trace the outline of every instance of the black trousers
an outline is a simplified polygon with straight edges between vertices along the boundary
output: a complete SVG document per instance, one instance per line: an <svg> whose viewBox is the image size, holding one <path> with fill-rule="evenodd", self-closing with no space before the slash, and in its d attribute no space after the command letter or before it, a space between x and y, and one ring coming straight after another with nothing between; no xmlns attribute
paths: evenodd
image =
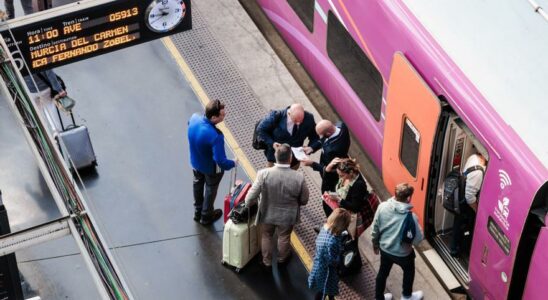
<svg viewBox="0 0 548 300"><path fill-rule="evenodd" d="M462 251L466 253L470 251L469 249L475 222L475 213L473 209L467 204L463 204L460 206L461 214L455 214L452 232L452 238L450 244L450 250L455 253L458 253ZM467 230L471 233L465 240L464 234Z"/></svg>
<svg viewBox="0 0 548 300"><path fill-rule="evenodd" d="M193 192L194 198L195 214L197 215L201 213L202 217L208 218L213 214L214 204L216 197L219 184L224 174L223 172L215 174L205 174L198 171L194 169Z"/></svg>
<svg viewBox="0 0 548 300"><path fill-rule="evenodd" d="M402 296L407 297L411 297L415 273L415 253L413 252L409 255L405 257L394 256L385 252L380 251L381 259L380 269L376 278L376 283L375 296L377 300L384 300L384 293L386 286L386 281L391 269L394 263L402 268L403 272L403 289Z"/></svg>

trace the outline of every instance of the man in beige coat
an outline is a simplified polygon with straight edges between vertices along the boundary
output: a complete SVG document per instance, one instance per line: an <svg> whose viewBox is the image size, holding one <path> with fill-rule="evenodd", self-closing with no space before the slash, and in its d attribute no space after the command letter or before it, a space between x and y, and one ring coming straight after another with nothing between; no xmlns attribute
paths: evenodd
<svg viewBox="0 0 548 300"><path fill-rule="evenodd" d="M272 246L273 234L277 229L278 237L277 245L278 251L278 256L277 260L278 264L284 264L290 257L290 235L294 226L299 220L300 205L307 205L309 195L309 191L305 182L303 174L290 168L290 164L292 157L292 152L290 147L286 143L281 145L276 145L275 153L276 163L273 167L260 170L257 175L256 179L246 197L246 206L253 206L258 200L258 216L256 222L261 224L261 232L262 236L261 245L263 264L269 268L272 264Z"/></svg>

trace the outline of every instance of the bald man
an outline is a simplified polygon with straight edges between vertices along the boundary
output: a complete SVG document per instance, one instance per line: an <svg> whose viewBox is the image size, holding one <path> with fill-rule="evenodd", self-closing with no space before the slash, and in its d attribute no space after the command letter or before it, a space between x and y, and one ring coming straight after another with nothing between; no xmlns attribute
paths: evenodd
<svg viewBox="0 0 548 300"><path fill-rule="evenodd" d="M308 137L308 146L304 148L306 153L309 154L321 148L321 143L315 130L316 124L313 115L305 110L301 104L295 103L285 109L272 111L265 117L261 120L257 127L257 134L259 139L265 142L267 148L264 152L267 159L267 167L273 166L275 162L274 152L273 143L283 144L287 144L292 147L302 147ZM301 163L293 156L291 163L291 168L297 169Z"/></svg>
<svg viewBox="0 0 548 300"><path fill-rule="evenodd" d="M350 145L350 137L348 129L344 123L340 122L334 124L330 121L325 119L318 122L315 128L316 133L320 137L320 141L322 146L322 152L319 163L308 160L300 162L304 165L310 166L316 171L320 172L322 180L321 190L322 194L327 191L334 191L339 178L336 172L326 172L325 167L335 158L347 158ZM332 210L325 202L322 202L325 214L329 216Z"/></svg>

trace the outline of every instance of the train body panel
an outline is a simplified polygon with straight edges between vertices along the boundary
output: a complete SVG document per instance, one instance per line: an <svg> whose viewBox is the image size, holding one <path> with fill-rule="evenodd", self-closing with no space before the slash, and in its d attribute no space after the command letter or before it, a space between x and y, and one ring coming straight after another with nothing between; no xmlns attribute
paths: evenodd
<svg viewBox="0 0 548 300"><path fill-rule="evenodd" d="M298 14L290 1L257 0L262 8L299 59L380 170L385 173L383 152L387 108L390 104L388 91L391 83L391 72L396 53L402 53L434 94L440 96L451 107L451 115L461 120L461 125L471 139L463 146L469 151L472 144L488 157L488 164L479 198L479 204L469 259L467 285L470 294L475 298L504 299L520 287L510 288L516 264L548 264L546 257L540 254L539 247L547 248L541 234L532 261L516 254L523 251L522 235L536 231L526 226L535 196L548 177L548 171L545 164L548 154L539 150L539 144L530 147L531 135L545 140L546 135L538 125L539 116L546 112L546 101L524 101L529 107L520 107L519 99L515 99L515 115L509 115L507 98L502 105L488 95L501 97L505 90L512 89L508 82L499 83L501 91L495 91L496 84L482 78L482 73L495 79L505 77L493 72L503 72L496 68L492 69L476 64L481 70L472 74L474 66L464 62L466 55L441 47L449 41L438 38L442 31L431 30L435 23L426 21L435 14L426 11L424 0L413 4L402 1L363 1L317 0L314 4L311 31L303 22L303 16ZM433 227L432 214L441 214L436 201L443 175L433 153L430 175L423 184L421 178L410 176L421 189L431 189L434 196L413 200L418 208L425 209L418 214L425 216L425 227ZM355 84L352 72L357 71L347 66L357 62L368 68L367 75L378 72L380 80L372 74L370 82L382 84L380 106L369 106ZM345 60L338 57L340 51L334 43L349 44L348 38L337 39L334 33L340 33L343 27L355 44L348 47L350 53L359 49L370 60ZM456 147L448 152L462 165L466 157L455 157ZM449 139L439 138L440 149L448 148ZM526 290L527 295L535 295L535 290L529 280ZM526 127L528 115L535 127ZM548 70L542 62L541 68L547 76ZM447 22L463 22L467 19L451 20ZM519 70L519 74L525 74L527 70ZM538 69L530 74L542 73ZM526 98L526 88L521 87ZM449 126L440 122L439 127ZM371 107L380 110L372 112Z"/></svg>

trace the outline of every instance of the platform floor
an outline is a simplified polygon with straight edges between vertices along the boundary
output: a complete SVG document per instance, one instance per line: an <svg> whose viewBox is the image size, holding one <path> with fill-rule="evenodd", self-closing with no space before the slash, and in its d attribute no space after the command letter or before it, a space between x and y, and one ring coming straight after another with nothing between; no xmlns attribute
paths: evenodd
<svg viewBox="0 0 548 300"><path fill-rule="evenodd" d="M294 259L286 269L274 269L271 274L263 271L255 261L239 275L220 265L223 222L218 222L212 227L204 227L193 221L192 190L192 173L189 164L186 134L186 123L192 113L202 111L202 107L160 40L62 67L57 70L67 83L69 95L76 99L77 120L88 126L99 163L96 173L87 174L84 178L86 200L132 292L136 299L180 299L187 296L197 299L277 299L282 298L304 299L312 297L306 286L307 271L298 259ZM13 231L19 230L56 218L60 215L20 129L5 100L1 100L0 105L0 184ZM20 270L31 289L45 299L98 299L98 293L71 236L16 253ZM228 176L225 176L219 190L217 206L221 205L222 195L228 191ZM246 179L245 173L240 170L238 177Z"/></svg>
<svg viewBox="0 0 548 300"><path fill-rule="evenodd" d="M192 221L191 175L186 142L186 123L192 113L201 111L204 97L219 98L228 104L226 126L237 145L233 150L250 161L253 171L265 166L263 155L250 147L252 128L256 120L269 109L284 107L294 102L302 103L318 120L321 114L312 105L244 11L237 1L202 0L193 2L194 26L192 31L173 36L167 41L157 41L62 67L57 70L67 83L69 94L77 100L77 118L89 127L99 164L96 174L87 174L84 180L87 192L84 196L136 299L175 299L191 297L198 299L309 299L313 296L306 286L306 270L299 259L293 259L287 270L274 269L271 274L264 272L253 262L240 276L220 265L222 230L220 221L214 228L204 228ZM56 218L59 214L20 130L4 101L0 101L0 182L13 230L22 229ZM94 299L98 296L71 236L16 253L19 267L29 286L28 294L37 293L44 299ZM310 203L303 213L304 222L296 230L309 260L313 256L314 240L312 226L323 221L319 200L319 176L308 168L301 168L313 193ZM376 261L366 252L362 275L345 280L340 299L370 299L373 291ZM428 299L448 299L447 295L426 267L418 263L415 287L425 290ZM395 270L389 280L387 288L399 297L402 276ZM219 192L217 207L228 188L228 176L224 177ZM203 94L196 90L196 84L203 89ZM238 177L246 177L240 168ZM57 0L54 4L70 0Z"/></svg>

